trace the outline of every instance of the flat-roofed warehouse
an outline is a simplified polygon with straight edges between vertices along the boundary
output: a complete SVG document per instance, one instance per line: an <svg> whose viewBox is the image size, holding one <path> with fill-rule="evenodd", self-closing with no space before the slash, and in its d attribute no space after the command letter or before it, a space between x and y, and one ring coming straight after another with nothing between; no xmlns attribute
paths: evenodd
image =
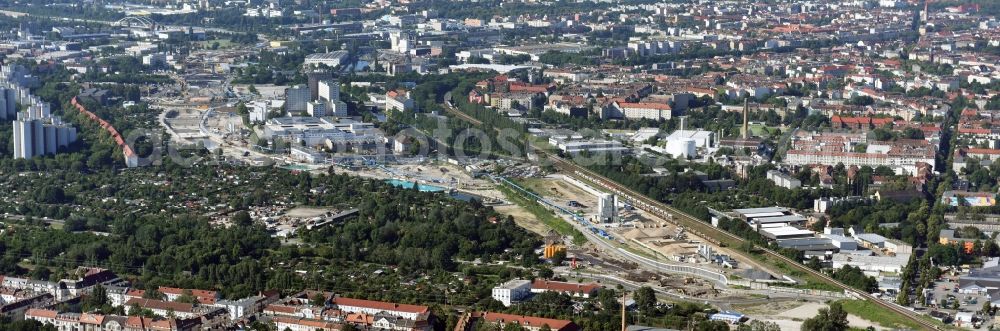
<svg viewBox="0 0 1000 331"><path fill-rule="evenodd" d="M326 53L322 53L310 54L305 57L303 64L307 65L316 64L314 65L323 64L332 68L341 65L343 61L347 59L349 53L347 51L339 50L334 52Z"/></svg>
<svg viewBox="0 0 1000 331"><path fill-rule="evenodd" d="M733 212L737 214L742 220L747 221L752 218L768 217L772 217L783 216L792 214L788 208L780 207L764 207L762 208L754 208L738 209L734 209Z"/></svg>
<svg viewBox="0 0 1000 331"><path fill-rule="evenodd" d="M807 219L800 215L791 212L788 208L780 207L766 207L762 208L736 209L732 211L742 220L756 228L762 225L779 224L790 225L801 225L805 223Z"/></svg>
<svg viewBox="0 0 1000 331"><path fill-rule="evenodd" d="M778 225L776 226L763 226L757 231L763 236L772 240L780 240L800 238L811 238L815 236L814 231L800 229L795 227L784 225Z"/></svg>
<svg viewBox="0 0 1000 331"><path fill-rule="evenodd" d="M807 219L800 215L783 215L785 216L765 217L753 218L749 220L750 225L755 226L759 224L761 225L776 224L795 225L799 225L804 224Z"/></svg>
<svg viewBox="0 0 1000 331"><path fill-rule="evenodd" d="M836 252L840 250L831 239L827 238L813 237L808 238L801 238L778 240L777 241L778 246L782 248L788 248L803 251L829 251Z"/></svg>

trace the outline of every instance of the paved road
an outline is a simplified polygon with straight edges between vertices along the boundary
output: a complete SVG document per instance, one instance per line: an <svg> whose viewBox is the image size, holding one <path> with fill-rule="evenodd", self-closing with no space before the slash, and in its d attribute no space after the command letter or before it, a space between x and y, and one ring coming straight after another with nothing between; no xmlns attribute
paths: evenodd
<svg viewBox="0 0 1000 331"><path fill-rule="evenodd" d="M65 220L61 219L55 219L46 217L42 217L28 216L16 214L0 214L0 219L12 220L19 221L23 221L29 218L43 222L47 223L49 227L54 228L62 228L65 224Z"/></svg>

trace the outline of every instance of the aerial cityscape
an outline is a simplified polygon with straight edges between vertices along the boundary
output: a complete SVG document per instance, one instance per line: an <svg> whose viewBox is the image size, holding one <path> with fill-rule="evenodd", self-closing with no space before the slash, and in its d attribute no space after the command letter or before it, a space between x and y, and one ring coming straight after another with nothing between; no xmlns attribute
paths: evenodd
<svg viewBox="0 0 1000 331"><path fill-rule="evenodd" d="M0 0L0 330L94 331L253 330L261 331L394 330L406 331L921 330L1000 330L1000 204L1000 70L1000 0Z"/></svg>

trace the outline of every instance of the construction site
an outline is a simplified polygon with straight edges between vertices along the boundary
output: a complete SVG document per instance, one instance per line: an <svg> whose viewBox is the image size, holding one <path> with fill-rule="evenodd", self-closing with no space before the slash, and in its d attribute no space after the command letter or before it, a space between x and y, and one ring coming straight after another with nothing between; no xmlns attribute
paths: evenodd
<svg viewBox="0 0 1000 331"><path fill-rule="evenodd" d="M627 279L669 289L679 295L707 298L728 295L715 290L727 286L727 281L720 281L719 277L766 284L790 284L790 280L775 271L752 260L736 260L737 255L728 248L719 246L666 220L636 209L583 181L557 174L541 177L517 179L526 189L534 193L555 213L571 224L576 224L587 232L592 232L592 240L586 245L570 248L571 256L579 258L583 267L597 267L609 274L616 274ZM645 260L643 267L633 261ZM678 272L656 272L670 270ZM650 264L658 267L651 269Z"/></svg>

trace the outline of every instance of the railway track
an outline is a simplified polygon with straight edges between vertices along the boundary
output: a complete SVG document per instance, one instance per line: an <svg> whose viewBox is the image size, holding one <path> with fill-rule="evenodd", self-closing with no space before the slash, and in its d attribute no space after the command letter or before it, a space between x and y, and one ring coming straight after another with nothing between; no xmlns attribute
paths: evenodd
<svg viewBox="0 0 1000 331"><path fill-rule="evenodd" d="M555 166L575 176L585 179L613 192L631 203L637 208L658 216L679 226L683 226L689 231L718 245L724 244L719 238L725 238L733 242L742 243L744 239L728 232L716 228L677 209L647 197L589 170L577 165L558 156L536 149L541 154L552 160ZM856 297L864 299L902 315L928 330L938 329L937 325L921 318L918 314L901 306L879 299L864 291L859 291L836 280L823 273L804 266L799 262L764 247L757 247L767 255L785 263L792 268L811 275L837 287Z"/></svg>
<svg viewBox="0 0 1000 331"><path fill-rule="evenodd" d="M683 226L689 231L717 245L726 244L717 238L723 238L736 243L744 243L744 239L728 232L716 228L677 209L638 193L620 184L554 154L547 152L541 148L535 148L534 151L552 161L553 165L573 176L582 178L592 182L616 194L631 203L635 207L658 216L679 226ZM785 263L790 267L822 280L843 290L850 295L867 300L903 316L928 330L940 329L937 325L920 317L917 313L898 305L877 298L866 292L857 290L840 282L825 274L807 267L796 261L764 247L758 247L768 256L774 258ZM445 111L479 127L482 122L467 114L452 107L450 100L446 95Z"/></svg>
<svg viewBox="0 0 1000 331"><path fill-rule="evenodd" d="M445 97L445 107L443 107L445 110L447 112L458 117L463 120L473 124L477 126L481 126L483 122L465 113L454 108L450 100L450 91Z"/></svg>

